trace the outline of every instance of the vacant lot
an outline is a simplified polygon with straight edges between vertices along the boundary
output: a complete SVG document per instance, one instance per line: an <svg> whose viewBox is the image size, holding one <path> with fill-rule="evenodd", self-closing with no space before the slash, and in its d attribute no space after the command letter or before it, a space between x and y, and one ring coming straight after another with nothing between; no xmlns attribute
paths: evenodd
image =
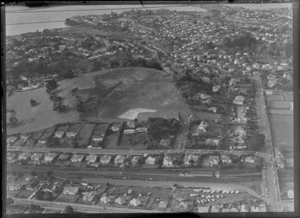
<svg viewBox="0 0 300 218"><path fill-rule="evenodd" d="M94 128L95 126L95 124L84 124L84 125L80 132L78 136L78 147L83 148L87 147L89 144L90 139Z"/></svg>
<svg viewBox="0 0 300 218"><path fill-rule="evenodd" d="M293 137L294 127L293 120L293 116L287 115L269 115L269 119L271 130L271 134L273 142L276 147L282 148L291 147L291 149L294 145Z"/></svg>
<svg viewBox="0 0 300 218"><path fill-rule="evenodd" d="M39 88L39 89L22 92L16 92L11 96L7 98L7 109L12 109L16 111L16 116L22 125L18 126L14 128L7 128L7 133L11 134L19 132L28 132L38 130L44 128L50 127L58 123L65 122L70 122L75 121L79 119L79 114L76 110L72 110L66 113L59 113L53 110L53 104L46 93L46 88ZM34 99L40 104L34 107L30 106L30 99Z"/></svg>

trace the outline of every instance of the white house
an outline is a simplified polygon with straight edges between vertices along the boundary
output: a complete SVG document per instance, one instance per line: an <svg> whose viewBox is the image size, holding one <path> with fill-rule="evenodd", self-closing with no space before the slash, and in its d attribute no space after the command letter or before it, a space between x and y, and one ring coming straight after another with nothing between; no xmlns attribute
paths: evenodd
<svg viewBox="0 0 300 218"><path fill-rule="evenodd" d="M156 161L156 158L154 157L149 156L146 160L146 164L154 165Z"/></svg>

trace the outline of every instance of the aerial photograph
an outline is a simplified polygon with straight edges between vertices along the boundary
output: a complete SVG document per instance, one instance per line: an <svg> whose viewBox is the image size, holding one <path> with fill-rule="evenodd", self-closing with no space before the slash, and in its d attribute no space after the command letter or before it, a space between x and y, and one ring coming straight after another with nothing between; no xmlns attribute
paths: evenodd
<svg viewBox="0 0 300 218"><path fill-rule="evenodd" d="M294 146L293 61L293 3L289 1L253 1L238 1L231 4L227 1L182 3L136 2L129 4L80 4L59 2L31 7L26 4L12 3L5 5L5 96L4 161L4 214L37 214L134 213L212 213L294 212Z"/></svg>

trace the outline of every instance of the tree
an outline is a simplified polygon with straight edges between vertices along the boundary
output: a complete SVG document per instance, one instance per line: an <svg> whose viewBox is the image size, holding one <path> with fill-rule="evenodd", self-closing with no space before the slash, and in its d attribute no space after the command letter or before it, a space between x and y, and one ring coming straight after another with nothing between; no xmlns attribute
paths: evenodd
<svg viewBox="0 0 300 218"><path fill-rule="evenodd" d="M73 213L74 212L73 208L69 205L67 206L66 206L63 212L66 213Z"/></svg>
<svg viewBox="0 0 300 218"><path fill-rule="evenodd" d="M53 80L48 81L46 85L46 93L50 95L53 94L58 87L58 86L57 82L53 79Z"/></svg>

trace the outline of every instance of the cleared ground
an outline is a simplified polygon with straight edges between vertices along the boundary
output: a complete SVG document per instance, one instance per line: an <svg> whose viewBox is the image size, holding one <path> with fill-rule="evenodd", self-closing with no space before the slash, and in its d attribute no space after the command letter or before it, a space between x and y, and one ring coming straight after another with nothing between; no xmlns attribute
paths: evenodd
<svg viewBox="0 0 300 218"><path fill-rule="evenodd" d="M171 112L190 113L190 110L172 80L172 75L166 72L145 68L121 68L117 69L100 71L87 74L71 79L67 79L59 82L59 95L64 98L64 103L70 110L65 113L58 113L52 110L53 104L46 93L44 88L23 92L17 92L7 99L7 108L15 110L18 118L22 125L12 128L7 129L8 134L19 132L28 132L50 127L58 123L73 122L84 120L89 121L121 121L125 119L119 118L119 116L133 109L143 108L160 112ZM30 107L30 99L33 99L40 103L37 107ZM77 88L77 98L71 91Z"/></svg>
<svg viewBox="0 0 300 218"><path fill-rule="evenodd" d="M293 116L285 115L269 115L269 119L270 123L271 131L272 136L274 145L279 147L280 148L285 148L290 147L288 148L293 148L294 144L293 139L293 135L294 130L293 123Z"/></svg>

